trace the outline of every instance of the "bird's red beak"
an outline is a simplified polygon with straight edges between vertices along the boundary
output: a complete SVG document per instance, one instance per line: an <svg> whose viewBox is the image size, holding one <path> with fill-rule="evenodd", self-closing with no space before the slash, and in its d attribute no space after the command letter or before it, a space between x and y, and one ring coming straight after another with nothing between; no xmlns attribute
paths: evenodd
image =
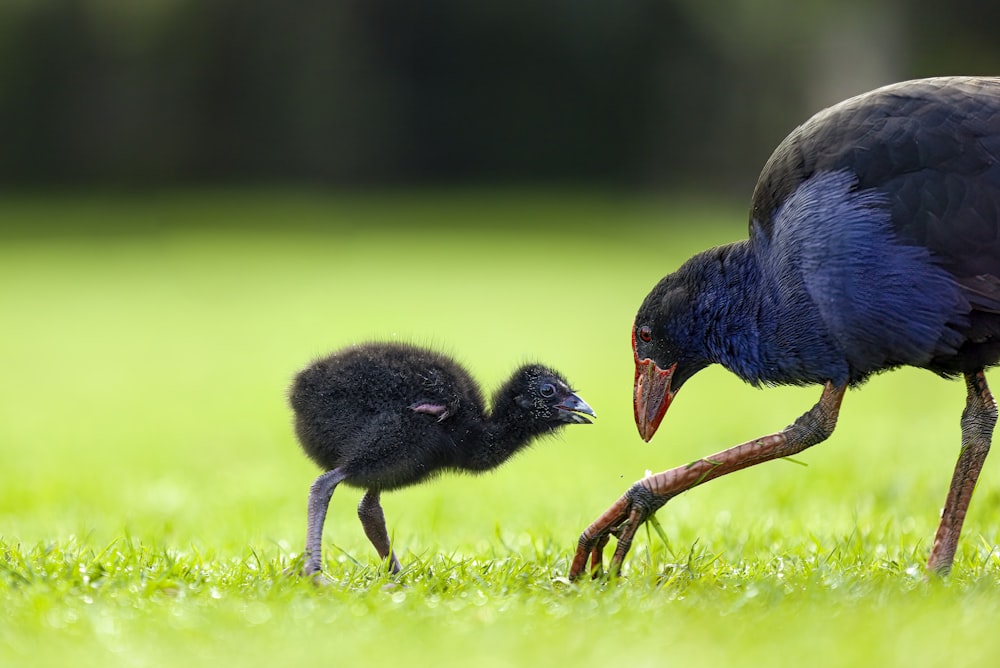
<svg viewBox="0 0 1000 668"><path fill-rule="evenodd" d="M647 442L651 440L664 416L676 392L671 392L671 378L677 366L676 362L664 371L652 359L641 359L636 354L635 359L636 367L634 387L634 408L636 424L641 437Z"/></svg>

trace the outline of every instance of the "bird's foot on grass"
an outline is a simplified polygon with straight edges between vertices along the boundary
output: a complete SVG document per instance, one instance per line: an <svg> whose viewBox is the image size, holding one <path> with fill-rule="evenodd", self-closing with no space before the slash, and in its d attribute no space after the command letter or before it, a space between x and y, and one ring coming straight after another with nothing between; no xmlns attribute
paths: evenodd
<svg viewBox="0 0 1000 668"><path fill-rule="evenodd" d="M630 548L635 534L639 527L651 517L669 499L656 496L639 481L634 485L582 533L568 576L571 581L577 579L590 561L590 571L592 578L597 579L603 574L603 551L613 534L617 540L617 545L609 566L608 576L614 577L619 574L622 563Z"/></svg>
<svg viewBox="0 0 1000 668"><path fill-rule="evenodd" d="M335 580L332 579L321 571L318 571L308 576L315 587L321 588L330 587L336 584Z"/></svg>
<svg viewBox="0 0 1000 668"><path fill-rule="evenodd" d="M314 586L321 588L329 587L335 585L336 581L327 575L320 569L309 571L303 568L296 574L302 579L307 579L311 581Z"/></svg>
<svg viewBox="0 0 1000 668"><path fill-rule="evenodd" d="M333 580L324 574L319 564L312 563L307 559L305 554L301 554L294 558L288 567L281 572L285 577L301 579L310 579L318 586L328 586L334 584Z"/></svg>

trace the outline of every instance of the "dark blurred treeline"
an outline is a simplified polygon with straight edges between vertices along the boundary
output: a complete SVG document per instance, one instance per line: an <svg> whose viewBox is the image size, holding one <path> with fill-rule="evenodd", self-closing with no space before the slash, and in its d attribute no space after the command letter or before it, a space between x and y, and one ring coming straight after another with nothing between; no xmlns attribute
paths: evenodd
<svg viewBox="0 0 1000 668"><path fill-rule="evenodd" d="M0 0L0 179L6 186L59 184L138 185L209 183L308 183L338 186L437 183L582 183L737 190L745 195L774 144L812 112L844 97L895 80L946 73L1000 73L1000 4L959 0L947 2L836 0L332 0L321 2L261 0Z"/></svg>

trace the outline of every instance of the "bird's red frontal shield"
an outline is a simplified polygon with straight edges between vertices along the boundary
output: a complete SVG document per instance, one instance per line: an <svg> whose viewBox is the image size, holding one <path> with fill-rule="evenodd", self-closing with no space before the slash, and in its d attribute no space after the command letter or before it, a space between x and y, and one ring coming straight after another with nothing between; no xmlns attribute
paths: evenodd
<svg viewBox="0 0 1000 668"><path fill-rule="evenodd" d="M676 392L671 392L671 379L676 367L676 363L664 370L649 358L640 360L637 354L635 359L636 367L634 389L634 408L636 424L641 437L647 442L651 440L664 416Z"/></svg>

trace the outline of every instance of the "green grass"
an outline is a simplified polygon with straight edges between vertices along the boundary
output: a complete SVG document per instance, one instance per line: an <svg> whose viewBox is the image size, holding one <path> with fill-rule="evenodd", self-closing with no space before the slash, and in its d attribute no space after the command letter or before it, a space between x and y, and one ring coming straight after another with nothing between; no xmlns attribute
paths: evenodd
<svg viewBox="0 0 1000 668"><path fill-rule="evenodd" d="M958 420L965 397L962 385L909 369L881 376L846 397L839 427L830 441L799 456L805 467L778 461L709 484L671 501L659 514L670 544L641 529L619 582L568 584L565 574L580 531L647 470L665 469L787 425L816 401L821 388L754 390L720 369L709 369L687 383L651 446L640 441L632 423L629 327L638 303L656 280L694 251L744 235L744 212L622 196L569 193L469 193L330 196L276 192L110 196L10 197L0 204L0 522L0 665L148 666L285 665L309 660L342 665L526 666L562 661L583 665L872 666L988 665L1000 648L992 634L1000 618L1000 474L988 460L950 579L927 581L921 571L958 449ZM317 473L295 445L283 392L293 372L317 355L372 335L428 342L458 356L491 389L519 362L535 358L563 370L599 415L594 426L573 426L485 477L451 477L383 497L389 526L405 569L399 577L384 574L355 517L358 490L339 489L332 500L325 542L326 588L284 575L301 552L307 488Z"/></svg>

